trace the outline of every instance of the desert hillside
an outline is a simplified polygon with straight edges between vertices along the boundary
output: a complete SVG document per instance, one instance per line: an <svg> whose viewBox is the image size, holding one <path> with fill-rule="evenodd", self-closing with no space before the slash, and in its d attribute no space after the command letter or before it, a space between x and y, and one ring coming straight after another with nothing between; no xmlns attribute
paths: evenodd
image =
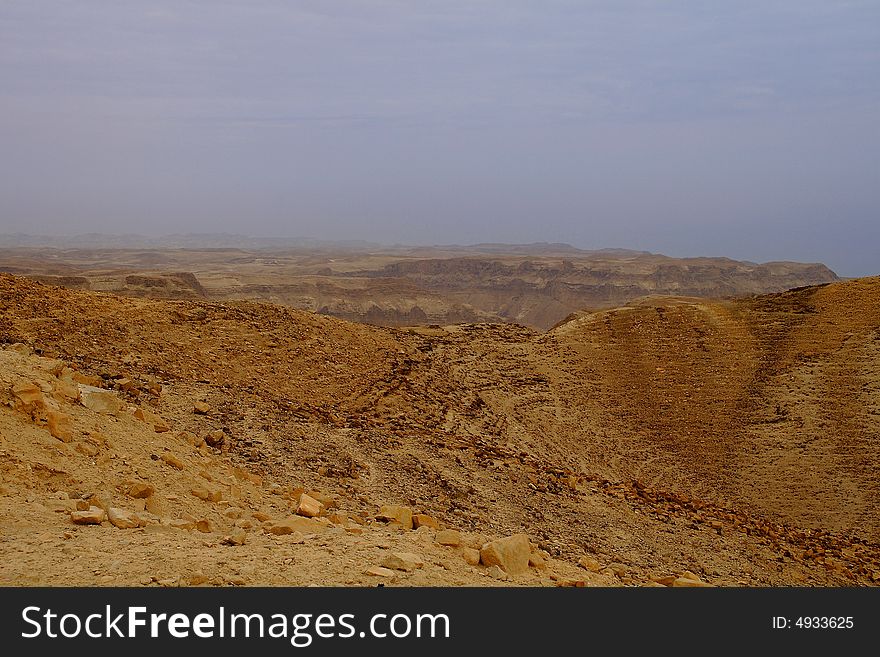
<svg viewBox="0 0 880 657"><path fill-rule="evenodd" d="M862 279L724 301L654 295L622 307L572 314L546 333L514 324L484 323L392 329L353 323L280 305L240 301L146 299L50 286L17 276L0 275L0 475L0 584L485 584L868 585L880 581L880 524L877 459L880 436L880 278Z"/></svg>
<svg viewBox="0 0 880 657"><path fill-rule="evenodd" d="M674 258L650 253L616 249L587 251L564 245L480 245L472 247L377 247L263 248L229 247L219 248L73 248L21 247L0 249L1 270L69 288L109 292L142 298L269 301L336 317L381 326L441 325L479 322L516 323L545 331L575 311L616 307L649 294L669 294L717 298L774 292L796 287L835 281L838 277L824 265L789 262L751 263L722 258Z"/></svg>

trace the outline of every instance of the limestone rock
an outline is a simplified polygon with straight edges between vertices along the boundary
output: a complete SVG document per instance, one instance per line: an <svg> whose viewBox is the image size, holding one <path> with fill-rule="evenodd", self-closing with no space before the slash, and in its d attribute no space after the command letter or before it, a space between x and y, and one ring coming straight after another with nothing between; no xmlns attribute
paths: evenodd
<svg viewBox="0 0 880 657"><path fill-rule="evenodd" d="M507 581L510 579L510 575L506 572L497 564L489 567L487 573L491 577L498 580L503 581Z"/></svg>
<svg viewBox="0 0 880 657"><path fill-rule="evenodd" d="M80 391L79 386L68 375L53 382L53 396L60 401L65 400L74 401L78 401L80 396Z"/></svg>
<svg viewBox="0 0 880 657"><path fill-rule="evenodd" d="M399 570L407 572L411 572L424 566L424 560L417 554L406 552L393 552L386 556L381 562L381 566L394 570Z"/></svg>
<svg viewBox="0 0 880 657"><path fill-rule="evenodd" d="M383 505L376 516L378 520L390 523L397 523L405 529L413 529L413 516L412 511L409 507L394 505Z"/></svg>
<svg viewBox="0 0 880 657"><path fill-rule="evenodd" d="M12 394L17 400L17 405L26 408L41 408L45 406L45 400L41 388L32 382L21 380L12 385Z"/></svg>
<svg viewBox="0 0 880 657"><path fill-rule="evenodd" d="M178 470L183 470L185 466L184 462L178 457L173 454L169 453L163 453L160 459L170 466Z"/></svg>
<svg viewBox="0 0 880 657"><path fill-rule="evenodd" d="M440 530L440 524L438 520L431 516L424 514L414 514L412 517L413 527L417 529L422 527L426 527Z"/></svg>
<svg viewBox="0 0 880 657"><path fill-rule="evenodd" d="M483 545L480 551L481 562L487 566L497 565L506 572L512 575L517 575L527 572L531 547L527 534L517 534L508 537L491 541Z"/></svg>
<svg viewBox="0 0 880 657"><path fill-rule="evenodd" d="M226 435L222 430L216 430L207 434L204 438L206 444L212 447L218 447L222 445L225 441Z"/></svg>
<svg viewBox="0 0 880 657"><path fill-rule="evenodd" d="M591 572L599 573L602 568L600 563L594 558L590 556L584 556L579 559L578 564L581 567Z"/></svg>
<svg viewBox="0 0 880 657"><path fill-rule="evenodd" d="M538 569L546 569L547 566L545 556L539 552L532 552L529 557L528 566Z"/></svg>
<svg viewBox="0 0 880 657"><path fill-rule="evenodd" d="M139 524L139 520L134 514L126 510L114 507L109 507L107 514L108 518L111 524L120 529L138 528Z"/></svg>
<svg viewBox="0 0 880 657"><path fill-rule="evenodd" d="M332 495L315 490L311 490L306 493L314 499L323 504L325 509L334 509L338 508L338 502Z"/></svg>
<svg viewBox="0 0 880 657"><path fill-rule="evenodd" d="M150 513L154 514L158 516L164 515L166 509L164 500L161 496L153 495L145 499L145 510Z"/></svg>
<svg viewBox="0 0 880 657"><path fill-rule="evenodd" d="M473 566L477 566L480 562L480 551L474 548L464 547L461 552L463 558L465 562L469 565Z"/></svg>
<svg viewBox="0 0 880 657"><path fill-rule="evenodd" d="M447 529L436 532L435 540L438 544L447 546L456 547L461 545L462 540L460 532L456 530Z"/></svg>
<svg viewBox="0 0 880 657"><path fill-rule="evenodd" d="M71 416L62 412L50 410L46 412L47 422L47 427L51 435L63 442L70 442L74 440L73 431L73 422Z"/></svg>
<svg viewBox="0 0 880 657"><path fill-rule="evenodd" d="M115 393L95 386L79 384L79 391L80 403L85 407L94 412L102 414L113 415L119 414L123 407L122 403Z"/></svg>
<svg viewBox="0 0 880 657"><path fill-rule="evenodd" d="M321 515L324 509L324 505L320 502L307 494L303 493L300 498L296 511L297 515L313 518Z"/></svg>
<svg viewBox="0 0 880 657"><path fill-rule="evenodd" d="M144 499L149 497L155 493L155 490L153 486L145 482L133 482L128 489L128 495L133 498L140 499Z"/></svg>
<svg viewBox="0 0 880 657"><path fill-rule="evenodd" d="M208 519L200 519L195 524L195 529L203 533L210 533L214 531L214 526L212 522Z"/></svg>
<svg viewBox="0 0 880 657"><path fill-rule="evenodd" d="M298 516L292 516L284 520L272 523L267 523L264 527L268 532L277 535L284 535L296 532L303 534L320 533L326 530L327 526L314 519Z"/></svg>
<svg viewBox="0 0 880 657"><path fill-rule="evenodd" d="M100 525L106 518L106 513L102 508L93 506L84 511L75 511L71 513L71 519L74 524L85 525Z"/></svg>

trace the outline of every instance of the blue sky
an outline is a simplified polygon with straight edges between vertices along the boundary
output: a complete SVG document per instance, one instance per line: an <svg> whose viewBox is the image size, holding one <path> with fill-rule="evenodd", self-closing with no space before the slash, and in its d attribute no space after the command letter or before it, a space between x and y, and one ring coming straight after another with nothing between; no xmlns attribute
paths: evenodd
<svg viewBox="0 0 880 657"><path fill-rule="evenodd" d="M2 0L0 9L0 232L71 234L95 231L123 233L223 232L413 243L566 241L585 248L620 246L680 255L722 255L758 261L789 259L825 262L843 275L880 274L880 2L782 1L472 1L252 1Z"/></svg>

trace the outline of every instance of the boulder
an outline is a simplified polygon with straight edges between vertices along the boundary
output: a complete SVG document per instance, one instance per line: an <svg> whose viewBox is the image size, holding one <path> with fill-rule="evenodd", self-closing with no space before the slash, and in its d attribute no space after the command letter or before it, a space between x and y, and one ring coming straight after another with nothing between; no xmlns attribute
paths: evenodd
<svg viewBox="0 0 880 657"><path fill-rule="evenodd" d="M110 507L106 513L111 524L118 528L122 529L137 528L139 524L138 518L132 513L126 510L114 507Z"/></svg>
<svg viewBox="0 0 880 657"><path fill-rule="evenodd" d="M196 401L193 406L195 407L193 409L195 414L206 415L210 412L211 408L208 404L202 401Z"/></svg>
<svg viewBox="0 0 880 657"><path fill-rule="evenodd" d="M462 544L462 538L460 532L456 530L447 529L438 531L435 536L435 540L438 544L447 546L456 547Z"/></svg>
<svg viewBox="0 0 880 657"><path fill-rule="evenodd" d="M366 570L365 574L374 576L390 578L395 576L396 574L393 570L384 567L378 566L373 566Z"/></svg>
<svg viewBox="0 0 880 657"><path fill-rule="evenodd" d="M413 529L413 516L412 511L409 507L394 505L383 505L380 509L376 516L378 520L390 523L397 523L405 529Z"/></svg>
<svg viewBox="0 0 880 657"><path fill-rule="evenodd" d="M579 559L578 564L581 567L591 572L597 573L602 569L601 565L598 560L593 557L589 556L584 556Z"/></svg>
<svg viewBox="0 0 880 657"><path fill-rule="evenodd" d="M222 445L225 441L226 435L222 430L216 430L207 434L204 438L205 443L209 446L214 447L218 447Z"/></svg>
<svg viewBox="0 0 880 657"><path fill-rule="evenodd" d="M178 457L173 454L169 453L165 453L161 455L161 460L170 466L178 470L183 470L185 466L184 462Z"/></svg>
<svg viewBox="0 0 880 657"><path fill-rule="evenodd" d="M128 495L133 498L140 499L144 499L149 497L155 493L155 490L153 486L145 482L133 482L128 489Z"/></svg>
<svg viewBox="0 0 880 657"><path fill-rule="evenodd" d="M497 565L508 574L515 575L527 572L531 548L528 536L524 534L517 534L508 537L491 541L483 545L480 551L481 562L487 566Z"/></svg>
<svg viewBox="0 0 880 657"><path fill-rule="evenodd" d="M53 396L60 401L63 400L78 401L80 396L80 389L76 382L68 376L66 376L53 382Z"/></svg>
<svg viewBox="0 0 880 657"><path fill-rule="evenodd" d="M195 524L195 529L203 533L210 533L214 531L214 526L212 522L208 519L199 519Z"/></svg>
<svg viewBox="0 0 880 657"><path fill-rule="evenodd" d="M546 569L547 566L545 556L539 552L532 552L529 557L528 566L538 569Z"/></svg>
<svg viewBox="0 0 880 657"><path fill-rule="evenodd" d="M79 384L79 393L80 403L85 407L94 412L102 414L113 415L118 415L124 406L115 393L104 389L89 385Z"/></svg>
<svg viewBox="0 0 880 657"><path fill-rule="evenodd" d="M480 551L474 548L464 547L461 552L462 556L464 560L468 565L475 566L480 563Z"/></svg>
<svg viewBox="0 0 880 657"><path fill-rule="evenodd" d="M71 519L74 524L85 525L100 525L106 518L106 513L102 508L93 506L84 511L73 511L71 514Z"/></svg>
<svg viewBox="0 0 880 657"><path fill-rule="evenodd" d="M296 510L297 515L313 518L321 515L324 509L324 505L320 502L304 492L300 497Z"/></svg>
<svg viewBox="0 0 880 657"><path fill-rule="evenodd" d="M393 570L399 570L407 572L411 572L424 566L424 560L417 554L406 552L392 552L385 557L381 562L381 566Z"/></svg>
<svg viewBox="0 0 880 657"><path fill-rule="evenodd" d="M41 408L45 406L45 400L41 388L37 385L29 381L21 380L12 385L12 393L17 401L17 406L25 408Z"/></svg>
<svg viewBox="0 0 880 657"><path fill-rule="evenodd" d="M73 431L73 420L69 415L59 411L48 410L46 414L47 422L47 428L52 436L64 442L70 442L74 440Z"/></svg>
<svg viewBox="0 0 880 657"><path fill-rule="evenodd" d="M426 527L440 530L440 524L438 520L433 517L426 514L414 514L412 517L413 527L417 529L421 527Z"/></svg>
<svg viewBox="0 0 880 657"><path fill-rule="evenodd" d="M282 535L291 534L297 532L304 534L320 533L326 530L328 526L321 523L314 519L300 516L292 516L278 522L268 523L264 525L265 530L276 535Z"/></svg>

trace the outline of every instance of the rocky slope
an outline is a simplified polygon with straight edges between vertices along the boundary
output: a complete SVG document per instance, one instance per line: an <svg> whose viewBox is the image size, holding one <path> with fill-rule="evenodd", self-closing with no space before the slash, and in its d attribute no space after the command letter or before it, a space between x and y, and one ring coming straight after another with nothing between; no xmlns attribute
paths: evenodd
<svg viewBox="0 0 880 657"><path fill-rule="evenodd" d="M0 367L2 462L0 580L7 583L232 584L481 584L695 584L695 577L714 585L871 584L880 579L876 461L880 419L880 279L866 279L741 300L714 302L685 298L652 298L628 307L575 315L546 334L516 325L483 324L397 329L355 324L275 305L136 299L57 288L3 274L0 287ZM473 555L493 540L520 535L517 565L495 566L490 546L481 560ZM73 524L77 507L99 522L111 507L129 513L137 527ZM401 529L399 506L426 517L421 529ZM323 503L316 520L302 516L303 493ZM449 546L439 527L459 531L461 546ZM118 400L101 407L88 396Z"/></svg>

